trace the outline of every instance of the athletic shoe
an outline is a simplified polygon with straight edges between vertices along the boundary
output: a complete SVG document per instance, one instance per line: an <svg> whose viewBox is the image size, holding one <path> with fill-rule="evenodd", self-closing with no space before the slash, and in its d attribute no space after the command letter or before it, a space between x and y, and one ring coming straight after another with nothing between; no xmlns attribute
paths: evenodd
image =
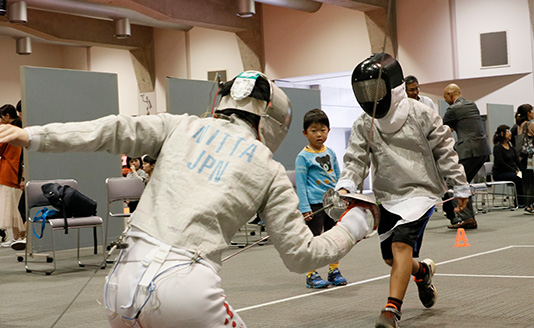
<svg viewBox="0 0 534 328"><path fill-rule="evenodd" d="M452 229L464 228L465 229L477 229L478 226L476 220L473 218L469 218L469 219L458 222L459 223L449 225L447 228Z"/></svg>
<svg viewBox="0 0 534 328"><path fill-rule="evenodd" d="M338 268L334 268L336 269L329 271L328 276L328 280L332 285L337 286L345 285L347 284L347 280L342 276L339 269Z"/></svg>
<svg viewBox="0 0 534 328"><path fill-rule="evenodd" d="M399 322L401 318L401 312L396 309L392 307L386 307L382 309L380 317L376 320L375 328L399 328Z"/></svg>
<svg viewBox="0 0 534 328"><path fill-rule="evenodd" d="M11 244L11 247L13 250L20 251L24 250L26 247L26 239L20 239Z"/></svg>
<svg viewBox="0 0 534 328"><path fill-rule="evenodd" d="M424 267L425 265L426 273L422 279L417 279L414 276L414 280L416 283L418 288L419 296L421 302L426 308L430 308L435 304L437 297L437 291L435 287L432 283L432 278L435 272L435 266L434 262L430 259L426 259L420 262Z"/></svg>
<svg viewBox="0 0 534 328"><path fill-rule="evenodd" d="M528 207L524 208L524 214L527 215L534 215L534 209L531 208L531 207Z"/></svg>
<svg viewBox="0 0 534 328"><path fill-rule="evenodd" d="M329 286L330 282L323 280L317 272L315 271L314 273L309 276L306 277L306 287L311 288L319 289L320 288L325 288Z"/></svg>
<svg viewBox="0 0 534 328"><path fill-rule="evenodd" d="M7 248L11 247L12 244L21 239L15 240L16 239L11 239L11 240L0 244L1 247L3 248Z"/></svg>
<svg viewBox="0 0 534 328"><path fill-rule="evenodd" d="M12 239L9 241L4 242L6 243L1 243L0 246L6 248L11 247L12 244L18 241L24 240L21 238L17 239Z"/></svg>
<svg viewBox="0 0 534 328"><path fill-rule="evenodd" d="M0 229L0 232L1 242L5 242L7 239L7 237L6 230L2 229Z"/></svg>

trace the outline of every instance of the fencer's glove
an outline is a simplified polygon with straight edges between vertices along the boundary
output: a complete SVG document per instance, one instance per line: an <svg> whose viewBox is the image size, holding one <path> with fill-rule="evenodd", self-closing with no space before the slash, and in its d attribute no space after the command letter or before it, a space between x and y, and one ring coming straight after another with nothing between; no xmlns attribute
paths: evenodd
<svg viewBox="0 0 534 328"><path fill-rule="evenodd" d="M370 228L368 222L366 218L367 214L365 208L354 205L353 206L349 206L340 218L337 224L345 227L353 237L355 239L356 243L363 239L368 235Z"/></svg>

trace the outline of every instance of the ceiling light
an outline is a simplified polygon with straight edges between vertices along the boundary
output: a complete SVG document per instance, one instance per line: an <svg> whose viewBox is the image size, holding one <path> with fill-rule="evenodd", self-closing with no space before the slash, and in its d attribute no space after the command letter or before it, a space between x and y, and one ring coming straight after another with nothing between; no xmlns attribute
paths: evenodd
<svg viewBox="0 0 534 328"><path fill-rule="evenodd" d="M130 23L129 18L124 18L116 20L115 21L115 32L114 36L118 39L124 39L130 37L131 35Z"/></svg>
<svg viewBox="0 0 534 328"><path fill-rule="evenodd" d="M26 23L27 21L27 11L26 2L24 1L17 1L19 2L14 2L9 5L8 12L8 21L12 23Z"/></svg>
<svg viewBox="0 0 534 328"><path fill-rule="evenodd" d="M16 40L16 50L17 54L22 55L28 55L32 53L31 42L31 41L30 37L24 37Z"/></svg>
<svg viewBox="0 0 534 328"><path fill-rule="evenodd" d="M252 17L255 13L255 5L254 0L238 0L238 11L237 16L246 18L248 17Z"/></svg>

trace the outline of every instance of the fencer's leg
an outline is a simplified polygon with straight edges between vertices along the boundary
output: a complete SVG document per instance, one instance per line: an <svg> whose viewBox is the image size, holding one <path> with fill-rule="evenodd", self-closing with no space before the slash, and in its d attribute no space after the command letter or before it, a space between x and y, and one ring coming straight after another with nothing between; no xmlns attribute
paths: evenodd
<svg viewBox="0 0 534 328"><path fill-rule="evenodd" d="M156 247L140 239L135 240L128 240L130 247L123 260L113 271L105 289L105 297L110 325L114 328L138 327L147 328L173 328L177 327L200 328L208 327L233 328L247 328L243 321L226 301L224 291L221 287L221 279L214 268L206 263L192 262L191 258L175 253L170 253L154 278L149 288L138 286L139 278L139 270L142 266L143 259ZM135 319L137 312L139 316Z"/></svg>
<svg viewBox="0 0 534 328"><path fill-rule="evenodd" d="M196 263L181 270L169 271L169 275L155 281L155 289L150 300L139 317L139 321L144 328L152 327L163 328L185 327L194 328L218 327L223 328L247 328L241 318L228 303L221 287L221 279L215 271L211 268L199 263Z"/></svg>
<svg viewBox="0 0 534 328"><path fill-rule="evenodd" d="M413 249L410 245L400 242L395 242L391 244L394 258L391 271L390 284L389 297L393 297L400 300L403 300L408 286L413 269L413 259L412 257Z"/></svg>

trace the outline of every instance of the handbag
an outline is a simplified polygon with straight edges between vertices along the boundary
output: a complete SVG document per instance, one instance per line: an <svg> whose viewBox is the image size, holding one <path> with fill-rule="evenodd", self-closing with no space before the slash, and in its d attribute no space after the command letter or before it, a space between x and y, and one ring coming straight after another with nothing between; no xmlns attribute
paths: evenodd
<svg viewBox="0 0 534 328"><path fill-rule="evenodd" d="M534 155L534 137L528 135L528 130L530 122L527 122L523 128L522 133L517 135L515 138L515 144L516 150L520 156L525 157L532 158Z"/></svg>
<svg viewBox="0 0 534 328"><path fill-rule="evenodd" d="M64 219L65 234L68 234L68 225L67 218L78 217L84 217L96 215L97 203L77 190L68 185L63 185L56 183L48 183L41 186L44 197L48 199L49 203L60 212L56 214L56 217L63 217Z"/></svg>

